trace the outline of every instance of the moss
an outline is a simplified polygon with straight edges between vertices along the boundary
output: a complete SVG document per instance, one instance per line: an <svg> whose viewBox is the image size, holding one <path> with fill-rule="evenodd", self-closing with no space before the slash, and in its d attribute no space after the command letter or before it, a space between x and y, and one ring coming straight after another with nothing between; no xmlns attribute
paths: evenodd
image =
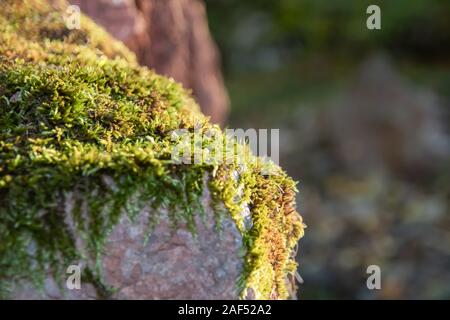
<svg viewBox="0 0 450 320"><path fill-rule="evenodd" d="M170 159L176 144L171 133L178 129L186 129L190 132L216 130L215 139L204 140L204 148L213 148L215 143L234 143L203 116L188 92L175 82L137 65L134 55L86 17L82 16L82 30L66 30L62 21L63 1L54 8L40 0L16 1L2 1L0 17L0 294L5 294L11 284L21 280L29 280L40 286L49 269L54 275L63 275L62 267L80 260L90 258L98 263L88 266L89 278L99 291L105 292L106 285L102 283L100 262L104 240L123 214L134 218L145 205L151 205L155 212L148 221L149 229L157 223L160 209L167 208L174 227L180 222L186 223L195 232L194 213L203 211L200 199L203 193L205 177L209 178L209 188L217 208L222 204L235 221L243 235L246 252L244 270L240 283L243 297L252 289L258 298L288 298L287 276L296 270L294 249L303 232L302 219L295 210L295 184L280 168L272 164L275 175L262 175L263 162L250 154L245 145L235 147L247 157L244 165L215 162L175 166ZM86 248L77 248L71 224L87 240ZM64 204L69 194L73 196L74 204L71 210L69 224ZM252 227L245 227L242 211L247 206L250 210ZM88 215L83 214L83 208L87 208Z"/></svg>

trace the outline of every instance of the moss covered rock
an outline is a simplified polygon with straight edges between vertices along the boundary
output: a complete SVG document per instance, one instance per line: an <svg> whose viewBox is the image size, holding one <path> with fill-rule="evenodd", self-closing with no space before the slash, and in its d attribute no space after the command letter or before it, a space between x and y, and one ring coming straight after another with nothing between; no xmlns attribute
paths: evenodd
<svg viewBox="0 0 450 320"><path fill-rule="evenodd" d="M203 116L188 92L175 82L137 65L134 55L83 15L80 30L70 30L65 27L63 17L65 2L35 0L21 1L5 0L0 13L0 293L7 297L18 283L28 282L37 288L44 288L48 273L58 280L64 276L67 266L81 261L83 265L83 281L90 284L103 297L113 297L116 284L107 282L102 261L109 253L104 250L110 236L126 218L133 223L146 226L145 238L149 240L161 221L169 221L172 231L183 227L194 235L199 229L199 215L207 225L214 223L219 233L222 222L232 218L242 238L242 267L237 285L240 297L287 299L292 293L291 284L296 271L295 248L304 228L301 218L295 209L295 183L276 165L270 163L271 175L265 175L266 163L250 154L245 145L235 145L236 152L245 156L245 162L202 161L196 164L175 164L172 155L179 142L172 132L183 129L190 133L215 131L215 136L202 142L203 149L234 142ZM205 191L210 194L213 222L205 215ZM143 223L143 212L149 212Z"/></svg>

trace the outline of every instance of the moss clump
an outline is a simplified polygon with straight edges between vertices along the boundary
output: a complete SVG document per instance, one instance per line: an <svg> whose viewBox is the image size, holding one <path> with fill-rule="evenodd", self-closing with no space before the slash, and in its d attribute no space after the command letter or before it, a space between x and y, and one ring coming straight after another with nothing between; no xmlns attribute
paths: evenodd
<svg viewBox="0 0 450 320"><path fill-rule="evenodd" d="M200 202L206 176L215 204L223 204L242 232L246 249L245 268L241 281L242 297L250 287L258 298L288 298L287 275L296 271L293 249L303 233L303 223L294 208L295 184L281 169L272 164L275 175L262 175L263 162L249 154L245 145L236 147L248 156L245 164L212 162L187 165L175 165L170 159L176 144L171 133L178 129L205 132L213 129L219 134L216 140L204 142L204 148L231 140L201 114L189 94L177 83L136 64L134 55L83 15L81 30L66 30L62 20L63 1L55 8L40 0L19 1L5 0L0 13L0 294L6 294L10 284L22 280L31 280L40 286L48 270L56 275L63 272L62 268L80 259L91 258L98 263L88 267L91 280L100 289L105 287L101 280L100 258L107 234L118 222L123 213L134 218L145 205L151 205L156 213L149 219L149 228L158 222L158 209L167 208L174 226L183 221L195 232L194 213L203 210ZM249 206L252 223L251 228L245 228L242 219L243 206ZM86 241L86 247L82 250L76 246L72 225ZM65 210L65 202L69 193L73 195L74 204L68 216Z"/></svg>

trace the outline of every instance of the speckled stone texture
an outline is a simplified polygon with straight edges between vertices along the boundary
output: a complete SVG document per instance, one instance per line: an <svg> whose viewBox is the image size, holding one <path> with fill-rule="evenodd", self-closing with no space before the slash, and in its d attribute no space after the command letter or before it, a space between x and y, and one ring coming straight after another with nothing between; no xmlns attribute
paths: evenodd
<svg viewBox="0 0 450 320"><path fill-rule="evenodd" d="M141 212L136 221L132 222L125 215L109 236L102 262L104 270L104 281L118 290L113 294L112 299L237 299L239 295L237 281L242 271L243 261L242 238L234 222L228 217L221 222L222 229L219 233L215 227L215 219L212 210L205 205L206 213L204 221L197 215L197 232L195 237L183 224L173 229L165 214L144 246L144 240L147 218L150 213L147 209ZM20 284L15 288L13 298L18 299L96 299L100 298L93 286L87 283L81 283L81 289L64 289L61 293L53 277L49 276L46 280L44 292L40 292L28 284ZM77 237L78 246L82 246L82 239ZM205 195L204 203L209 203L209 196ZM66 288L66 281L62 279L62 285Z"/></svg>

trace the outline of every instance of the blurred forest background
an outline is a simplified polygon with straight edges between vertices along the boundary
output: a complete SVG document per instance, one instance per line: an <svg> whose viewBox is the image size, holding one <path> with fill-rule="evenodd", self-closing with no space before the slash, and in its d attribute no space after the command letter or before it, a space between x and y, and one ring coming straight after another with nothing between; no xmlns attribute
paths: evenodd
<svg viewBox="0 0 450 320"><path fill-rule="evenodd" d="M299 298L450 298L450 142L449 138L450 108L450 0L398 0L392 1L330 0L206 0L210 29L220 49L225 79L231 102L231 111L227 126L234 128L280 128L281 166L300 183L298 205L308 227L305 238L301 240L299 255L300 273L304 280L299 293ZM372 264L379 265L382 273L382 290L368 290L366 286L366 267ZM366 25L366 9L371 3L381 7L381 30L367 30Z"/></svg>

